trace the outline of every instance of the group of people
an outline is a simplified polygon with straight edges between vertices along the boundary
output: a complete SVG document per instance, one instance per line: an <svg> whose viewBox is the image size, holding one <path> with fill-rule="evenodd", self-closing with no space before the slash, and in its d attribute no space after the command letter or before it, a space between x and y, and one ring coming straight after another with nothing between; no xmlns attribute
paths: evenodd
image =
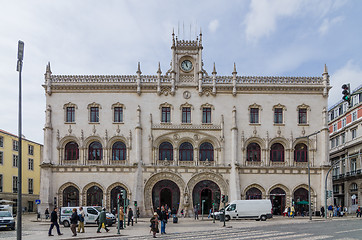
<svg viewBox="0 0 362 240"><path fill-rule="evenodd" d="M295 216L295 209L293 205L289 207L288 206L286 207L283 213L283 216L286 216L294 218Z"/></svg>
<svg viewBox="0 0 362 240"><path fill-rule="evenodd" d="M73 234L73 237L77 236L77 232L80 233L85 233L84 226L85 215L83 207L79 207L79 214L77 208L72 208L72 214L70 218L70 228ZM56 227L58 235L64 235L60 231L58 220L58 209L56 206L50 215L51 225L48 232L48 236L54 236L52 233L52 228ZM107 228L106 215L106 210L104 207L101 212L95 221L98 223L97 233L100 233L100 231L103 227L108 233L109 229ZM122 206L118 212L120 220L120 229L123 229L124 215L124 211ZM129 208L127 216L128 216L128 226L133 223L134 216L132 208ZM50 210L46 209L45 214L46 216L49 215L49 211ZM137 215L139 218L139 209L137 209ZM77 229L78 226L78 231Z"/></svg>
<svg viewBox="0 0 362 240"><path fill-rule="evenodd" d="M170 216L171 215L173 219L177 218L177 210L173 207L171 211L168 206L167 207L167 203L165 206L161 206L161 208L158 207L154 213L154 214L150 220L151 224L150 225L151 230L150 230L153 234L153 238L156 238L156 234L159 233L159 222L161 226L161 234L166 234L166 225ZM183 210L181 210L181 215L183 215Z"/></svg>
<svg viewBox="0 0 362 240"><path fill-rule="evenodd" d="M328 213L329 217L341 217L346 216L348 212L348 208L346 207L340 206L342 205L338 205L332 206L334 205L329 205L328 208ZM359 206L356 212L357 214L357 218L359 215L358 210L361 208Z"/></svg>

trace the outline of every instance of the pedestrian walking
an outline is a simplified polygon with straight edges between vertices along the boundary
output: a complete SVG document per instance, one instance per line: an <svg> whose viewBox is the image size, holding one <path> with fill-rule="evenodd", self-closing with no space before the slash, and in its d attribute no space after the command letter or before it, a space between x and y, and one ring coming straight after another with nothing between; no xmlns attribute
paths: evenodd
<svg viewBox="0 0 362 240"><path fill-rule="evenodd" d="M288 217L291 217L291 207L288 207Z"/></svg>
<svg viewBox="0 0 362 240"><path fill-rule="evenodd" d="M291 208L291 215L293 219L295 215L295 209L293 205Z"/></svg>
<svg viewBox="0 0 362 240"><path fill-rule="evenodd" d="M78 224L78 220L79 218L77 213L77 209L75 208L73 208L73 212L70 219L70 224L71 222L70 228L73 234L72 237L78 236L77 235L76 228Z"/></svg>
<svg viewBox="0 0 362 240"><path fill-rule="evenodd" d="M167 213L166 209L162 206L161 207L161 213L159 219L161 223L161 234L166 234L165 229L166 229L167 219Z"/></svg>
<svg viewBox="0 0 362 240"><path fill-rule="evenodd" d="M153 238L156 238L156 233L160 232L159 231L158 224L158 219L157 215L158 216L157 212L154 212L154 214L152 218L150 219L151 225L150 225L152 233L153 233Z"/></svg>
<svg viewBox="0 0 362 240"><path fill-rule="evenodd" d="M283 213L284 218L287 214L288 216L288 207L286 207Z"/></svg>
<svg viewBox="0 0 362 240"><path fill-rule="evenodd" d="M123 229L124 213L123 208L121 205L119 212L120 225L120 229ZM118 226L117 227L118 229Z"/></svg>
<svg viewBox="0 0 362 240"><path fill-rule="evenodd" d="M134 216L132 208L129 208L128 217L128 224L127 224L129 227L131 221L132 225L133 227L133 214Z"/></svg>
<svg viewBox="0 0 362 240"><path fill-rule="evenodd" d="M362 215L361 210L360 206L359 205L356 211L357 214L356 217L361 217L361 213Z"/></svg>
<svg viewBox="0 0 362 240"><path fill-rule="evenodd" d="M79 208L80 212L78 216L79 218L78 234L79 233L85 233L84 226L84 219L85 215L84 212L83 207L81 207Z"/></svg>
<svg viewBox="0 0 362 240"><path fill-rule="evenodd" d="M55 226L57 230L58 235L63 235L60 231L59 225L58 222L58 217L57 213L58 209L57 207L54 207L54 209L51 214L50 219L51 217L51 224L50 228L48 232L48 236L55 236L53 235L52 234L52 230L54 227Z"/></svg>
<svg viewBox="0 0 362 240"><path fill-rule="evenodd" d="M49 217L49 212L48 208L46 208L45 213L45 218L48 219Z"/></svg>
<svg viewBox="0 0 362 240"><path fill-rule="evenodd" d="M325 210L323 205L321 208L321 215L324 219L325 215Z"/></svg>
<svg viewBox="0 0 362 240"><path fill-rule="evenodd" d="M195 205L194 210L195 220L198 219L199 219L198 216L198 209L197 205Z"/></svg>
<svg viewBox="0 0 362 240"><path fill-rule="evenodd" d="M334 206L330 205L328 207L328 212L330 219L333 215L333 207Z"/></svg>
<svg viewBox="0 0 362 240"><path fill-rule="evenodd" d="M101 212L98 216L96 220L97 223L97 221L99 222L98 226L97 233L100 233L100 229L103 228L107 231L105 232L109 232L109 230L106 225L106 210L104 207Z"/></svg>

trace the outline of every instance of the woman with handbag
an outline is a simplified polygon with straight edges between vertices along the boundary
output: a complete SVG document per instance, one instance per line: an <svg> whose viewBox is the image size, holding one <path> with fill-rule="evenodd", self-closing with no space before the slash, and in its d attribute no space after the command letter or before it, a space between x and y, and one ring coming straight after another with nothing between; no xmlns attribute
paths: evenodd
<svg viewBox="0 0 362 240"><path fill-rule="evenodd" d="M150 224L151 230L153 233L153 238L156 238L156 233L160 232L159 231L158 226L158 219L157 215L158 216L157 212L154 212L154 216L150 219L151 225Z"/></svg>

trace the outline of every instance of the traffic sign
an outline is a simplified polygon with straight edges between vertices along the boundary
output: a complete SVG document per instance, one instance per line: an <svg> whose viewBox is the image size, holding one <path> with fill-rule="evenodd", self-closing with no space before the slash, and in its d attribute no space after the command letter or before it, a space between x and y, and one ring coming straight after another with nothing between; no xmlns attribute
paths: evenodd
<svg viewBox="0 0 362 240"><path fill-rule="evenodd" d="M36 199L35 202L36 204L40 204L41 202L41 200L40 199Z"/></svg>

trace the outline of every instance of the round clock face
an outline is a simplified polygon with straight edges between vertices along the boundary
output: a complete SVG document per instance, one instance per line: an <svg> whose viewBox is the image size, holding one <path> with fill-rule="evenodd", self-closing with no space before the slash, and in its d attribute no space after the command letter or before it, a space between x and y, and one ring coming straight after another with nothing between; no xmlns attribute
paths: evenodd
<svg viewBox="0 0 362 240"><path fill-rule="evenodd" d="M181 64L181 66L182 70L187 71L191 71L192 67L192 62L189 60L184 60Z"/></svg>

